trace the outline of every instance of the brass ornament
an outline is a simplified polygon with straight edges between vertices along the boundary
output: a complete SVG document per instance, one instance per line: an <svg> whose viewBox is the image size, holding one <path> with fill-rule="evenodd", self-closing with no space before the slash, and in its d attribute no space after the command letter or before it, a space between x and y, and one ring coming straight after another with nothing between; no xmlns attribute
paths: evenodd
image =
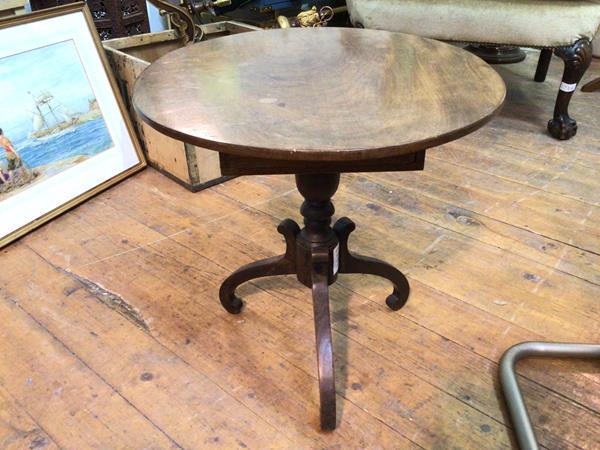
<svg viewBox="0 0 600 450"><path fill-rule="evenodd" d="M334 17L334 12L332 8L328 6L322 7L318 12L316 6L313 6L310 10L299 13L292 22L285 16L277 16L277 22L280 28L301 27L320 27L327 26L327 23Z"/></svg>
<svg viewBox="0 0 600 450"><path fill-rule="evenodd" d="M171 22L178 32L184 44L192 43L200 41L203 37L203 29L194 21L194 17L199 18L201 13L208 11L212 13L215 7L221 7L231 5L231 0L183 0L181 5L173 4L166 0L147 0L159 9L161 15L168 15Z"/></svg>

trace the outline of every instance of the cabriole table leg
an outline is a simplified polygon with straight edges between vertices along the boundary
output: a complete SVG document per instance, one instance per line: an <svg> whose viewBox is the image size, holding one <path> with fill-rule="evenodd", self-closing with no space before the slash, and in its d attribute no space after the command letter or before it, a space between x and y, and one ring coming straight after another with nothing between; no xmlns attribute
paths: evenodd
<svg viewBox="0 0 600 450"><path fill-rule="evenodd" d="M333 430L336 426L336 397L334 363L329 302L329 286L336 281L338 273L356 274L361 273L382 276L393 283L393 293L388 296L386 303L393 310L398 310L406 303L410 289L406 277L398 270L389 264L374 258L352 254L348 248L348 238L356 225L348 218L340 218L332 229L331 222L335 210L331 200L339 185L340 174L296 174L296 183L299 191L305 199L300 209L305 225L302 231L292 219L285 219L278 227L278 231L285 236L287 248L285 254L246 265L236 271L223 282L219 292L222 305L229 313L238 314L244 304L235 294L236 287L254 278L276 275L295 274L300 282L312 290L320 397L320 422L322 430Z"/></svg>
<svg viewBox="0 0 600 450"><path fill-rule="evenodd" d="M395 311L400 309L406 302L408 298L410 290L409 284L404 274L394 267L383 261L370 257L350 253L348 246L348 239L351 232L355 230L356 226L348 217L342 217L335 223L334 228L340 242L339 257L339 273L346 274L369 274L379 276L387 279L393 283L393 292L387 297L386 302L389 308Z"/></svg>
<svg viewBox="0 0 600 450"><path fill-rule="evenodd" d="M285 237L286 243L286 254L269 258L248 264L240 268L231 274L222 284L220 288L219 295L222 306L230 313L235 314L240 313L243 306L243 301L235 295L236 288L244 283L253 279L269 276L293 274L296 273L295 260L296 237L300 230L298 224L289 218L280 223L277 229L279 233Z"/></svg>
<svg viewBox="0 0 600 450"><path fill-rule="evenodd" d="M322 430L333 430L336 426L336 397L334 363L330 316L328 282L327 274L329 269L330 263L327 253L317 253L313 254L312 269L312 289L317 358L320 399L320 422Z"/></svg>

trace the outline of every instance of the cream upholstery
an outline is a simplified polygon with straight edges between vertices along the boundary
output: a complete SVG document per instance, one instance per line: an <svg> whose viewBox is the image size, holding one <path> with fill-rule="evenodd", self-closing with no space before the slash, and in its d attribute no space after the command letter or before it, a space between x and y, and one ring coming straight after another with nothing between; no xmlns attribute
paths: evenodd
<svg viewBox="0 0 600 450"><path fill-rule="evenodd" d="M593 48L594 50L593 52L594 56L599 57L600 57L600 34L598 35L597 35L592 44L593 44Z"/></svg>
<svg viewBox="0 0 600 450"><path fill-rule="evenodd" d="M460 42L519 46L524 47L542 47L534 80L538 82L544 82L553 53L564 61L564 70L555 105L553 118L547 124L548 131L553 137L563 140L572 138L577 133L577 123L568 113L569 102L592 59L592 41L600 26L600 0L346 0L353 26L408 33L440 40Z"/></svg>
<svg viewBox="0 0 600 450"><path fill-rule="evenodd" d="M592 39L600 26L600 0L520 0L514 1L490 0L346 0L353 25L361 24L366 28L372 28L409 33L441 40L482 43L509 44L525 46L553 47L571 45L580 38Z"/></svg>

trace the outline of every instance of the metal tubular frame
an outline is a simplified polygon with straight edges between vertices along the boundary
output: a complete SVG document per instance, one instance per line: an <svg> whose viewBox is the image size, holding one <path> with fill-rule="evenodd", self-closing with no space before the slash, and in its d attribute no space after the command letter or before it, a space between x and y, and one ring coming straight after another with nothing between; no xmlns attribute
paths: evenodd
<svg viewBox="0 0 600 450"><path fill-rule="evenodd" d="M515 370L516 363L523 358L532 357L583 358L600 358L600 345L571 343L533 342L523 342L513 346L504 353L500 361L499 372L502 389L520 449L525 450L539 450L538 444L522 394L519 387Z"/></svg>

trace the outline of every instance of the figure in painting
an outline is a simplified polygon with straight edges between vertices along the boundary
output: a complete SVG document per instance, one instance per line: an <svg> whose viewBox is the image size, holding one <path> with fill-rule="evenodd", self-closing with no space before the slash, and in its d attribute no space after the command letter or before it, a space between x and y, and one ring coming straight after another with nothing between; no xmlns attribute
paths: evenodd
<svg viewBox="0 0 600 450"><path fill-rule="evenodd" d="M26 185L30 183L39 176L39 171L28 169L21 157L10 140L5 136L4 132L0 127L0 149L4 149L4 155L7 161L6 165L0 164L0 194L12 191L16 188Z"/></svg>
<svg viewBox="0 0 600 450"><path fill-rule="evenodd" d="M6 169L6 173L3 168L0 168L0 174L3 183L9 181L13 176L15 171L22 167L23 165L22 161L11 142L4 134L3 130L0 127L0 148L3 148L8 162Z"/></svg>

